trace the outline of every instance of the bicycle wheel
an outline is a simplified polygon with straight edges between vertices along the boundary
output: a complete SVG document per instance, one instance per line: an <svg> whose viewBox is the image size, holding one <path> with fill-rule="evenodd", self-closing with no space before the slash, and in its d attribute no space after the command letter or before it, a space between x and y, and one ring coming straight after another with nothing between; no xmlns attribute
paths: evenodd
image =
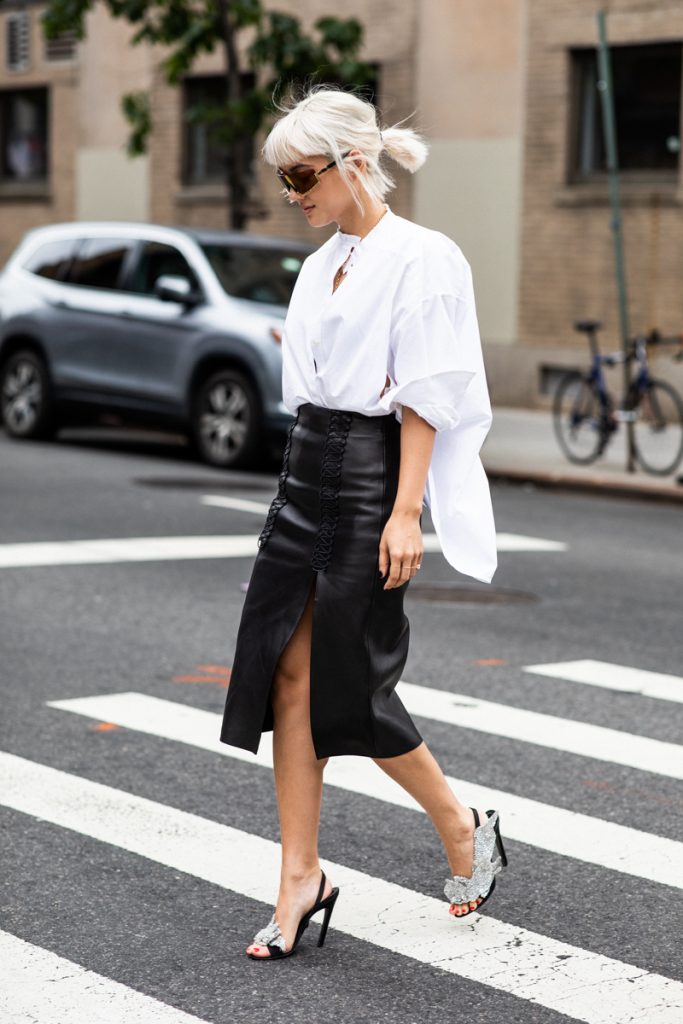
<svg viewBox="0 0 683 1024"><path fill-rule="evenodd" d="M644 470L655 475L667 475L674 472L683 455L683 402L674 388L665 381L652 380L637 402L634 423L634 438L636 459Z"/></svg>
<svg viewBox="0 0 683 1024"><path fill-rule="evenodd" d="M570 461L577 464L588 464L594 461L603 450L605 441L602 410L599 396L594 385L583 377L573 373L568 373L560 379L553 401L553 421L556 437L563 452Z"/></svg>

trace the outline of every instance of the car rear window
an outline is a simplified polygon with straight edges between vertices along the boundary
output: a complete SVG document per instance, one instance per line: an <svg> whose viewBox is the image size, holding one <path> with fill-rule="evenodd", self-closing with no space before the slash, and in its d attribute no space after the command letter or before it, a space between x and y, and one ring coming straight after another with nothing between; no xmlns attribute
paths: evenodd
<svg viewBox="0 0 683 1024"><path fill-rule="evenodd" d="M65 276L76 248L77 238L53 240L40 245L23 263L23 267L28 271L42 277L55 280L63 280Z"/></svg>
<svg viewBox="0 0 683 1024"><path fill-rule="evenodd" d="M121 281L124 262L134 244L134 240L126 238L106 238L98 237L83 240L69 272L68 281L72 284L103 289L116 289Z"/></svg>
<svg viewBox="0 0 683 1024"><path fill-rule="evenodd" d="M233 246L216 243L199 243L225 291L232 296L262 303L288 305L299 272L308 252L299 252L289 249L269 249L261 247Z"/></svg>

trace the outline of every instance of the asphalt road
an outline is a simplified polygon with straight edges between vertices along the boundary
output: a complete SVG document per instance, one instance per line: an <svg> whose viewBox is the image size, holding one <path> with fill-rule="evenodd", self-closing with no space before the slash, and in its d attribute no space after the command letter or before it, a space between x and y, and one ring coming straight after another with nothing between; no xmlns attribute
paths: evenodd
<svg viewBox="0 0 683 1024"><path fill-rule="evenodd" d="M238 623L253 556L238 546L259 533L278 473L220 473L193 463L174 441L76 430L56 444L16 444L0 435L0 625L2 692L0 735L0 972L0 1021L18 1024L257 1022L552 1024L562 1021L678 1023L683 1019L682 909L683 835L681 511L672 506L499 484L491 486L501 549L492 587L456 575L437 550L426 553L419 582L454 583L452 601L429 601L408 590L411 648L403 679L421 733L465 802L499 808L509 863L482 915L456 922L441 891L449 869L433 826L368 759L346 758L348 772L331 772L323 800L320 852L340 895L324 948L315 947L316 923L286 964L257 965L242 950L269 918L276 893L278 825L266 736L258 756L214 749ZM92 548L71 541L121 541Z"/></svg>

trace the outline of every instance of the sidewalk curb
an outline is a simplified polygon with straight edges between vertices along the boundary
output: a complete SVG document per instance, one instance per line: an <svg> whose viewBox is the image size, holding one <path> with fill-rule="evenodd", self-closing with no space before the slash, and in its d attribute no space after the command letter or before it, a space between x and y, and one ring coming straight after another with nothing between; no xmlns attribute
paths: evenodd
<svg viewBox="0 0 683 1024"><path fill-rule="evenodd" d="M507 480L518 483L532 483L542 488L598 494L609 497L624 498L624 497L683 505L683 485L678 492L673 485L660 485L643 481L631 484L624 481L611 479L607 476L580 477L572 473L560 470L543 470L489 466L484 463L486 474L491 481L503 481Z"/></svg>

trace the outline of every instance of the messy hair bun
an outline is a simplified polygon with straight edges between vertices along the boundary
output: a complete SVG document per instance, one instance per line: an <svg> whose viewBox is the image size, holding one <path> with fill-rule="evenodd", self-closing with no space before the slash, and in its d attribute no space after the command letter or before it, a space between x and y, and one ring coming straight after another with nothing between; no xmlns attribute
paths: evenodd
<svg viewBox="0 0 683 1024"><path fill-rule="evenodd" d="M358 184L372 200L380 202L397 183L380 161L383 151L399 165L413 174L425 161L428 153L428 145L419 133L410 128L401 127L401 122L385 128L381 125L377 109L371 102L355 93L333 86L320 84L308 86L302 98L275 105L282 115L275 123L261 151L266 162L275 167L285 167L299 161L301 157L329 154L335 161L361 212L364 208ZM352 178L348 173L354 158L341 156L348 150L359 150L366 159L366 173Z"/></svg>

